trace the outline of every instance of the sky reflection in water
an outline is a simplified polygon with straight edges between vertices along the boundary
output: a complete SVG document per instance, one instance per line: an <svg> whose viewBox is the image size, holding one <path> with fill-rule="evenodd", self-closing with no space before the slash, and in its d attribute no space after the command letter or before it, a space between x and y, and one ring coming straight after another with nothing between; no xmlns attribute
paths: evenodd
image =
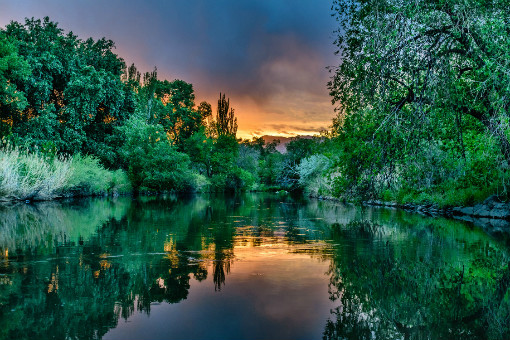
<svg viewBox="0 0 510 340"><path fill-rule="evenodd" d="M191 279L188 297L178 304L168 304L152 305L150 317L136 312L126 322L120 321L118 327L105 335L104 339L142 338L150 334L152 338L181 339L268 339L272 338L285 339L309 339L320 338L330 311L335 305L329 300L327 291L328 279L325 274L329 265L307 255L289 254L289 247L271 245L257 248L234 248L235 259L220 290L216 289L212 276L201 282ZM208 273L212 273L214 264L210 262L207 266Z"/></svg>

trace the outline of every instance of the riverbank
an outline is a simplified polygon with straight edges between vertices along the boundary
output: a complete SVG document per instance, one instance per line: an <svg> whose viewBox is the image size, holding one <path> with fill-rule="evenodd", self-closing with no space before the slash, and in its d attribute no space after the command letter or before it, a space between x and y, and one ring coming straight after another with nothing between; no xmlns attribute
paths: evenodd
<svg viewBox="0 0 510 340"><path fill-rule="evenodd" d="M410 203L400 204L396 202L388 202L380 200L370 200L361 202L362 205L367 206L391 209L400 209L405 211L433 217L438 216L443 216L472 223L476 226L481 228L490 234L505 233L510 233L510 202L503 202L499 200L497 195L492 195L482 202L472 206L460 206L440 208L435 204L414 204ZM342 200L334 197L320 195L316 196L310 195L309 197L321 200L330 200L338 202L343 202Z"/></svg>
<svg viewBox="0 0 510 340"><path fill-rule="evenodd" d="M444 216L473 223L475 225L491 233L504 232L510 232L510 202L503 202L499 200L497 195L492 195L482 202L472 206L461 206L441 208L433 204L399 204L395 202L386 202L378 200L363 201L363 205L402 209L409 212L413 212L431 216Z"/></svg>

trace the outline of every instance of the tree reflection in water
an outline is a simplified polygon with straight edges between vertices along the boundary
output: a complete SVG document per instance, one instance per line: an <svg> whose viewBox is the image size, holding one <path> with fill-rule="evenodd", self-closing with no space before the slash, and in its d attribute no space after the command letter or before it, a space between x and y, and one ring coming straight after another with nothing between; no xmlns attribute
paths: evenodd
<svg viewBox="0 0 510 340"><path fill-rule="evenodd" d="M116 200L89 200L10 207L0 211L0 306L0 338L76 338L99 339L110 329L116 327L120 318L127 320L136 311L150 314L153 303L177 303L187 298L191 280L204 281L208 276L208 264L212 266L214 290L221 291L234 259L234 242L239 224L228 222L231 216L242 216L255 226L248 236L260 241L272 234L273 217L282 215L278 202L254 196L235 196L222 199L207 199L145 198L133 201L129 198ZM253 208L258 206L265 208L253 213Z"/></svg>
<svg viewBox="0 0 510 340"><path fill-rule="evenodd" d="M230 267L233 260L234 255L233 253L233 249L223 249L225 250L216 251L213 266L213 280L215 288L215 291L221 291L222 285L225 285L226 274L230 273Z"/></svg>
<svg viewBox="0 0 510 340"><path fill-rule="evenodd" d="M59 204L23 205L0 210L0 339L57 338L98 339L136 312L151 313L151 307L159 303L177 303L188 298L192 280L203 281L209 278L218 292L224 287L231 268L235 266L235 247L263 247L268 244L282 242L292 252L311 255L329 261L330 298L339 302L324 330L324 339L370 339L509 338L509 277L507 252L485 236L457 235L459 225L431 225L422 218L414 220L407 215L378 214L316 201L306 203L276 199L263 195L239 195L234 197L179 199L174 197L108 200L85 200ZM308 247L308 244L319 240L321 247Z"/></svg>
<svg viewBox="0 0 510 340"><path fill-rule="evenodd" d="M405 241L417 245L412 247L390 242L384 237L384 228L369 221L355 221L348 224L333 224L334 238L349 246L340 248L334 255L330 267L330 298L339 301L339 307L333 311L334 320L328 320L323 339L478 339L490 338L509 339L510 304L508 299L510 283L507 252L488 245L473 245L468 258L457 260L444 255L445 250L455 246L456 241L429 230L414 231Z"/></svg>

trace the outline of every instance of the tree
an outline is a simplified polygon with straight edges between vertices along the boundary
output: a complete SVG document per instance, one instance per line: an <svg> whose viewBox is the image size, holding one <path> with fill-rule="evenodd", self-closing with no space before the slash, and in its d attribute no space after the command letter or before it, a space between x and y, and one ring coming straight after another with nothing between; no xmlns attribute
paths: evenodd
<svg viewBox="0 0 510 340"><path fill-rule="evenodd" d="M143 105L142 108L146 113L146 119L149 123L151 121L156 117L152 117L156 114L153 113L155 104L154 99L156 91L158 85L157 72L156 66L152 72L145 72L143 76L143 86L139 93L141 98L140 103ZM134 78L134 70L131 70L131 74ZM136 77L138 78L138 74Z"/></svg>
<svg viewBox="0 0 510 340"><path fill-rule="evenodd" d="M213 169L212 166L212 162L214 147L214 139L206 135L205 128L201 128L203 129L193 134L191 137L184 141L184 149L187 155L189 155L191 161L194 169L198 171L200 174L204 174L211 178Z"/></svg>
<svg viewBox="0 0 510 340"><path fill-rule="evenodd" d="M127 169L128 175L132 183L136 190L143 188L158 191L163 190L186 191L192 189L192 175L189 168L190 164L188 155L178 152L168 139L167 135L161 125L148 124L142 115L135 115L128 120L125 125L119 128L118 134L122 134L124 142L119 151Z"/></svg>
<svg viewBox="0 0 510 340"><path fill-rule="evenodd" d="M28 105L25 94L18 88L16 84L24 81L28 76L30 72L29 65L24 59L19 56L17 49L13 43L9 42L3 31L0 31L0 138L9 134L14 116L24 109Z"/></svg>
<svg viewBox="0 0 510 340"><path fill-rule="evenodd" d="M131 89L125 86L120 77L125 67L124 61L113 52L114 43L103 38L96 41L92 39L80 40L71 32L67 34L47 17L42 20L26 19L25 23L11 22L1 33L10 43L22 59L28 64L29 74L21 77L13 73L9 75L9 82L18 89L17 97L24 103L16 108L12 106L2 108L2 117L9 117L13 141L33 147L40 147L51 144L61 153L74 154L80 152L99 156L106 165L112 165L113 146L109 142L115 126L121 125L133 112L134 108Z"/></svg>
<svg viewBox="0 0 510 340"><path fill-rule="evenodd" d="M183 143L195 133L198 132L203 123L203 118L200 112L194 108L194 102L195 98L194 91L192 84L186 82L181 80L175 80L171 82L166 80L158 83L156 94L159 99L165 104L165 118L160 120L163 125L170 135L174 143L181 150L183 150Z"/></svg>
<svg viewBox="0 0 510 340"><path fill-rule="evenodd" d="M508 125L505 120L509 103L507 83L509 79L508 71L509 63L507 56L510 50L510 33L507 29L507 19L510 13L507 1L467 1L454 0L434 1L424 0L402 4L396 1L369 0L365 1L335 1L335 11L341 25L337 42L342 62L330 84L334 100L339 103L345 114L366 104L387 114L387 121L412 120L420 124L428 120L430 111L435 108L441 108L454 119L458 121L460 134L462 116L469 115L482 123L490 133L498 139L503 155L510 161L510 145L505 134Z"/></svg>
<svg viewBox="0 0 510 340"><path fill-rule="evenodd" d="M217 114L216 118L217 132L218 136L225 135L230 135L235 138L237 130L237 119L234 115L234 109L229 107L229 99L225 100L225 94L220 94L220 98L218 101Z"/></svg>
<svg viewBox="0 0 510 340"><path fill-rule="evenodd" d="M180 151L184 151L186 142L192 135L199 132L204 125L208 115L210 115L210 105L203 101L198 108L195 108L195 97L193 85L182 80L177 79L172 81L165 80L161 81L157 79L156 69L154 72L145 74L144 79L144 86L139 90L140 104L139 110L147 113L147 121L151 124L160 124L168 134L173 144L177 146Z"/></svg>
<svg viewBox="0 0 510 340"><path fill-rule="evenodd" d="M202 101L198 107L197 110L198 111L200 115L202 120L202 124L205 128L205 132L210 136L214 135L215 131L212 113L212 108L211 104L205 101Z"/></svg>
<svg viewBox="0 0 510 340"><path fill-rule="evenodd" d="M347 150L354 158L348 163L357 169L351 183L357 182L361 178L370 179L367 187L374 187L374 177L379 177L378 183L390 183L381 179L381 174L397 174L402 171L401 165L424 157L429 150L438 148L443 152L454 152L459 157L466 159L465 135L468 129L485 129L485 134L497 142L503 159L510 162L510 146L507 135L509 130L508 113L510 88L506 85L510 80L509 66L510 36L507 25L510 12L507 0L488 1L483 0L471 1L452 0L403 2L394 0L361 0L357 1L335 1L333 7L339 26L336 43L341 61L340 65L332 70L334 74L329 84L333 102L337 104L338 116L334 122L334 128L344 141L350 140L356 148L366 148L369 162ZM448 151L441 145L453 137L456 143Z"/></svg>
<svg viewBox="0 0 510 340"><path fill-rule="evenodd" d="M133 84L133 87L137 87L136 88L140 87L141 83L141 74L133 63L126 71L126 75L125 76L127 81Z"/></svg>

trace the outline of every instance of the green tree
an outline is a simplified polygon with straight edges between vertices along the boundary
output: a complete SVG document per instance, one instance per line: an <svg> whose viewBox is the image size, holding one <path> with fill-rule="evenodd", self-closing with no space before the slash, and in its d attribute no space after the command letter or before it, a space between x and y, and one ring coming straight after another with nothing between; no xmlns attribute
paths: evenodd
<svg viewBox="0 0 510 340"><path fill-rule="evenodd" d="M129 84L134 84L134 89L138 91L138 111L142 112L146 115L148 123L161 125L168 134L172 142L181 151L185 151L187 145L186 141L201 130L206 123L206 119L210 116L210 105L203 101L198 108L195 108L195 97L193 85L182 80L175 80L171 81L165 80L161 81L157 79L157 69L152 72L145 73L144 78L143 86L137 89L137 81L133 80L128 81ZM133 79L136 69L128 70L128 79Z"/></svg>
<svg viewBox="0 0 510 340"><path fill-rule="evenodd" d="M204 174L211 178L213 170L212 165L212 157L214 149L214 139L208 136L205 132L205 126L201 130L193 134L191 137L184 141L184 147L186 154L188 154L192 162L194 169L198 171L200 174Z"/></svg>
<svg viewBox="0 0 510 340"><path fill-rule="evenodd" d="M296 137L291 140L287 145L287 152L283 155L282 160L279 165L279 169L277 179L278 184L283 188L287 190L301 190L302 188L299 184L300 177L298 168L302 160L315 152L313 150L316 143L313 139Z"/></svg>
<svg viewBox="0 0 510 340"><path fill-rule="evenodd" d="M239 150L239 146L236 140L233 136L229 135L221 135L215 140L212 155L212 174L226 174L230 172L234 166Z"/></svg>
<svg viewBox="0 0 510 340"><path fill-rule="evenodd" d="M24 92L19 89L16 84L21 83L27 78L30 72L28 63L23 59L19 55L15 45L8 40L4 32L0 30L0 138L9 135L14 116L25 109L28 104Z"/></svg>
<svg viewBox="0 0 510 340"><path fill-rule="evenodd" d="M404 114L408 113L421 124L434 105L458 113L470 115L484 124L490 132L500 137L495 125L489 124L502 123L498 116L504 113L505 101L500 97L505 94L504 76L507 65L506 58L509 35L505 28L505 18L509 15L506 1L495 1L488 5L486 1L442 1L436 2L423 0L413 3L402 4L392 1L371 0L367 1L334 1L334 8L340 27L337 40L338 52L342 61L329 85L335 102L339 103L341 112L346 113L368 106L390 116L387 120L408 119ZM500 140L503 150L506 142Z"/></svg>
<svg viewBox="0 0 510 340"><path fill-rule="evenodd" d="M394 185L396 180L410 169L409 164L421 171L430 171L428 182L434 186L457 171L443 168L446 161L459 168L454 159L463 159L466 167L478 151L467 149L466 134L481 133L487 135L486 144L498 144L499 153L489 157L510 161L510 153L508 116L509 94L508 61L510 36L506 24L509 13L508 1L466 1L454 0L434 1L424 0L403 3L398 1L368 0L364 1L334 1L333 7L339 26L336 43L341 61L340 65L332 70L334 74L329 84L333 100L338 106L338 116L334 122L334 129L345 144L341 169L351 187L371 191ZM433 160L442 166L427 168L425 159Z"/></svg>
<svg viewBox="0 0 510 340"><path fill-rule="evenodd" d="M168 81L166 80L157 82L156 91L156 97L162 101L164 108L160 111L159 122L169 134L174 144L183 151L184 141L191 137L194 133L198 132L203 125L205 117L201 116L203 112L194 108L194 104L195 97L192 84L180 80Z"/></svg>
<svg viewBox="0 0 510 340"><path fill-rule="evenodd" d="M166 133L161 125L153 125L146 122L144 116L135 115L128 120L125 125L119 128L119 133L123 135L124 143L120 152L128 171L128 175L135 189L160 191L164 190L179 191L188 191L193 189L193 176L190 170L190 161L188 155L178 152L175 146L172 145L168 138Z"/></svg>
<svg viewBox="0 0 510 340"><path fill-rule="evenodd" d="M157 119L157 115L154 111L159 102L154 100L155 95L158 84L157 74L157 70L156 66L152 72L145 72L143 75L143 86L139 89L138 93L139 101L139 111L144 112L146 116L146 121L151 122L155 119ZM131 77L134 77L135 70L131 69ZM138 75L136 77L138 80Z"/></svg>
<svg viewBox="0 0 510 340"><path fill-rule="evenodd" d="M109 160L113 152L113 146L108 143L115 127L119 125L132 114L134 107L130 89L123 84L120 77L125 67L124 61L113 52L114 43L103 38L96 41L92 39L80 40L71 32L67 34L47 17L42 20L26 19L25 23L12 22L1 32L14 46L18 54L29 65L30 73L27 77L16 77L13 73L13 78L8 80L20 91L19 98L26 97L26 103L16 109L12 107L2 112L3 117L10 117L13 138L17 143L40 147L51 144L61 153L73 154L80 152L99 156L105 164L112 165Z"/></svg>
<svg viewBox="0 0 510 340"><path fill-rule="evenodd" d="M276 150L277 143L278 145L280 140L275 140L269 143L265 146L263 155L259 162L259 176L261 184L267 187L274 187L278 186L277 181L280 175L281 171L282 164L284 157L281 153Z"/></svg>

